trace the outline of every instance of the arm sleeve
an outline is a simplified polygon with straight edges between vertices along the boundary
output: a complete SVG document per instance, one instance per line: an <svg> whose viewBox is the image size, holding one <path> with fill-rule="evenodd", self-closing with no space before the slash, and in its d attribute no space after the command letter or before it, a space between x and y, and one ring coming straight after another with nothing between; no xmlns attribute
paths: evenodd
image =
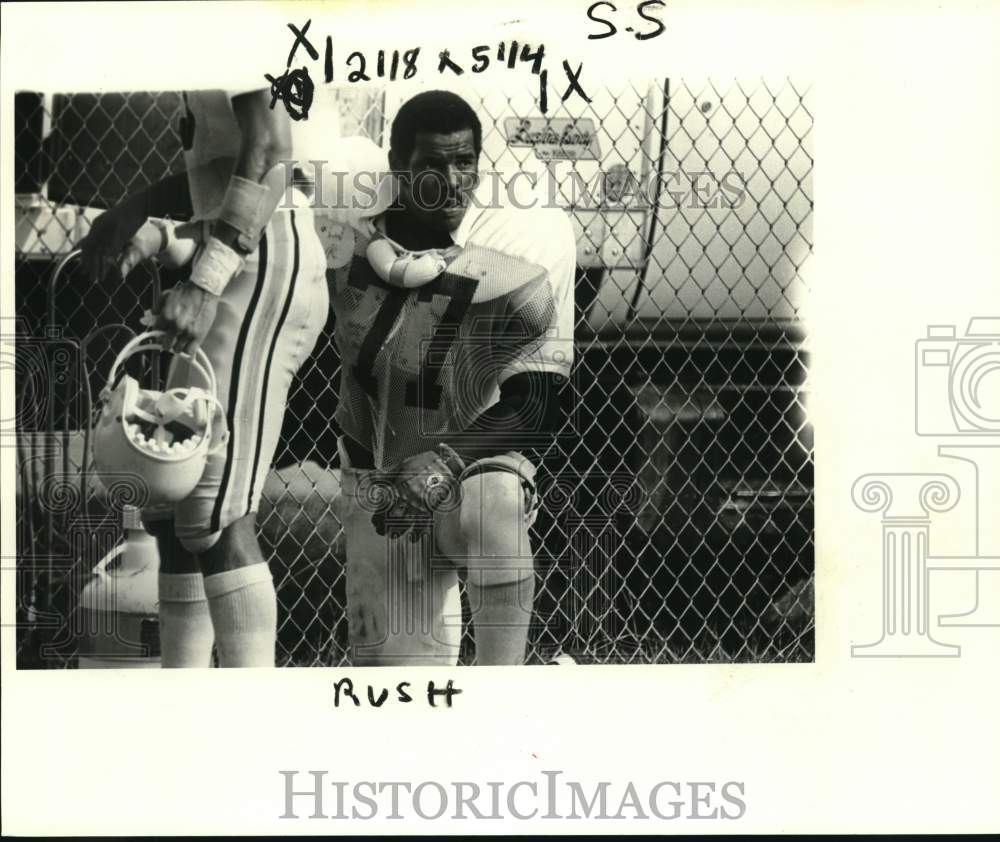
<svg viewBox="0 0 1000 842"><path fill-rule="evenodd" d="M181 171L149 186L134 197L135 201L143 206L147 217L168 217L175 220L189 220L193 213L187 173Z"/></svg>
<svg viewBox="0 0 1000 842"><path fill-rule="evenodd" d="M530 371L511 375L500 387L500 399L476 419L463 435L448 443L463 459L467 465L479 459L517 450L537 463L540 454L562 427L565 420L560 393L565 382L557 373L546 371ZM473 438L469 433L477 433Z"/></svg>
<svg viewBox="0 0 1000 842"><path fill-rule="evenodd" d="M480 415L451 445L466 462L511 451L518 451L536 462L566 421L560 396L569 376L573 360L574 287L576 258L575 241L569 220L562 211L545 211L548 217L534 217L530 239L541 246L533 255L540 270L535 278L513 292L508 303L509 323L497 343L508 347L500 352L506 359L499 373L500 399Z"/></svg>

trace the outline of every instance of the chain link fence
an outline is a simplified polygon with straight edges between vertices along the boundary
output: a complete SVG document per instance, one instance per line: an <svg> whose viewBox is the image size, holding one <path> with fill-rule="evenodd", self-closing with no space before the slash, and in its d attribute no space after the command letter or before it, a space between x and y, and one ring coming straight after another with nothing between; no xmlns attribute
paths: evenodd
<svg viewBox="0 0 1000 842"><path fill-rule="evenodd" d="M808 384L802 268L812 251L811 130L808 88L791 80L703 81L669 80L597 90L538 115L534 89L465 93L484 124L482 168L547 177L577 231L576 366L567 397L567 423L542 466L543 509L533 529L538 580L529 662L545 662L562 652L580 662L645 663L812 660L813 654L813 447L805 406ZM4 366L14 370L19 410L2 431L18 450L18 664L22 667L74 666L78 633L72 621L82 586L100 557L120 539L123 498L105 493L88 469L86 428L99 380L159 289L178 280L140 266L124 288L89 286L71 259L54 285L53 270L86 232L93 217L131 192L183 168L178 129L184 106L178 93L44 95L24 92L16 97L16 318L3 325ZM258 525L279 595L278 663L305 666L347 663L342 536L332 508L339 489L333 412L338 365L330 324L293 387L276 464L267 483ZM391 87L330 92L341 135L367 134L380 144L401 98ZM472 635L465 634L462 658L473 658Z"/></svg>

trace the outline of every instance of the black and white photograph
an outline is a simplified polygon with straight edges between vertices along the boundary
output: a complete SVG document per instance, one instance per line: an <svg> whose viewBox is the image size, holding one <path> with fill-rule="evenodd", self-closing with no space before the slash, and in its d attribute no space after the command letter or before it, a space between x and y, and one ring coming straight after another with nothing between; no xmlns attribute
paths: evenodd
<svg viewBox="0 0 1000 842"><path fill-rule="evenodd" d="M1000 117L987 85L998 69L997 9L880 0L865 7L658 0L488 3L221 1L3 4L0 230L0 490L5 834L650 833L983 832L996 786L995 656L1000 618L1000 538L993 512L1000 487L1000 320L996 300Z"/></svg>
<svg viewBox="0 0 1000 842"><path fill-rule="evenodd" d="M812 244L812 110L807 79L654 78L588 88L538 103L539 49L512 40L475 53L484 81L444 73L423 89L315 87L308 109L291 90L99 93L17 91L16 369L18 380L18 667L34 668L485 664L795 662L814 658L812 436L807 415L808 331L803 317ZM415 53L376 58L407 71ZM490 62L518 66L491 85ZM292 48L308 60L308 35Z"/></svg>

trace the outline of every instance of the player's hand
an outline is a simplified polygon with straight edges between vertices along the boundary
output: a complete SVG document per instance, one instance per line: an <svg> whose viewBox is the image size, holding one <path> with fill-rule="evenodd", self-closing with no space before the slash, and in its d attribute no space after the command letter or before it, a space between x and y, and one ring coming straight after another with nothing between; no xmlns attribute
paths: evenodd
<svg viewBox="0 0 1000 842"><path fill-rule="evenodd" d="M435 514L457 504L460 500L460 490L459 477L464 469L464 464L459 456L447 445L441 444L436 451L426 451L402 461L387 476L393 487L393 504L389 509L376 512L373 516L373 525L378 535L385 535L391 531L395 535L407 534L411 541L418 541L422 534L430 529Z"/></svg>
<svg viewBox="0 0 1000 842"><path fill-rule="evenodd" d="M84 268L91 283L98 283L103 280L109 270L114 266L121 273L123 268L127 268L128 264L121 264L127 246L146 221L147 215L137 203L126 201L104 212L95 219L87 235L80 243Z"/></svg>
<svg viewBox="0 0 1000 842"><path fill-rule="evenodd" d="M163 338L163 347L176 353L194 354L201 345L215 321L218 302L218 297L189 282L184 282L168 291L157 314L156 329L165 331L167 335Z"/></svg>

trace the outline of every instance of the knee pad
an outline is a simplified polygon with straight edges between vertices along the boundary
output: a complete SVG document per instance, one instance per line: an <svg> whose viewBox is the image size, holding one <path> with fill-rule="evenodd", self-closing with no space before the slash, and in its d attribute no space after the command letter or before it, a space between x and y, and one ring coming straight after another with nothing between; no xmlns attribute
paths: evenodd
<svg viewBox="0 0 1000 842"><path fill-rule="evenodd" d="M511 524L511 530L516 530L519 538L527 542L526 531L534 522L537 517L539 502L535 484L536 470L530 461L518 453L510 453L479 460L468 467L461 477L462 481L493 473L512 475L520 480L523 501L516 501L522 505L523 531L518 524ZM531 578L534 574L534 565L530 545L526 543L511 557L499 556L469 557L465 563L468 576L474 584L484 587L494 585L509 584ZM485 519L489 513L477 513L477 517Z"/></svg>
<svg viewBox="0 0 1000 842"><path fill-rule="evenodd" d="M520 478L524 497L524 515L527 526L532 526L537 518L540 501L535 480L537 470L530 460L516 451L478 460L467 467L458 479L463 482L476 476L492 472L512 473Z"/></svg>
<svg viewBox="0 0 1000 842"><path fill-rule="evenodd" d="M490 587L496 585L508 585L531 579L535 574L533 557L529 556L511 560L507 560L502 564L496 564L490 565L490 559L470 559L467 568L467 579L473 584L480 587Z"/></svg>

